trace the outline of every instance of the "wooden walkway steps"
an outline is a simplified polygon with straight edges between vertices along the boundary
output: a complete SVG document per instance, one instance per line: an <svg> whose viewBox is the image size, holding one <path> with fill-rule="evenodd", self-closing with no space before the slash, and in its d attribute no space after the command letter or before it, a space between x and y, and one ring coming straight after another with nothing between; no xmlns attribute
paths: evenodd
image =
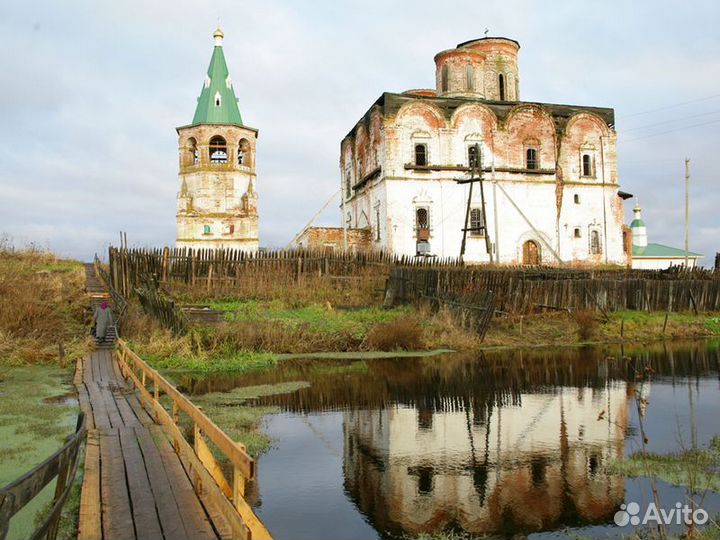
<svg viewBox="0 0 720 540"><path fill-rule="evenodd" d="M154 401L145 386L145 373L141 382L128 366L129 350L124 350L120 363L114 349L105 347L96 350L87 358L77 362L74 383L78 391L81 408L85 412L88 432L80 507L78 539L97 540L160 539L271 538L240 494L236 505L215 482L217 471L206 471L205 464L212 464L219 469L211 455L197 456L160 404L157 381L162 380L168 391L180 394L155 372L146 366L155 385ZM204 437L197 422L203 422L203 429L215 427L202 413L183 397L187 403L184 407L196 409L195 446L204 445ZM95 286L96 273L88 271L88 296L99 299L103 288ZM250 479L254 471L253 461L241 450L248 463L244 473Z"/></svg>

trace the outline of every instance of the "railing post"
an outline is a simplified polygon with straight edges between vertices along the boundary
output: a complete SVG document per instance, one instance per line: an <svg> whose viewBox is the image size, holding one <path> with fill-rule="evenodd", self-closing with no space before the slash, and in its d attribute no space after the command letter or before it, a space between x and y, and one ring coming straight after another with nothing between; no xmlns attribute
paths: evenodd
<svg viewBox="0 0 720 540"><path fill-rule="evenodd" d="M244 499L245 493L245 478L242 473L238 466L234 466L233 471L233 503L235 507L239 509L239 504L241 499ZM240 443L236 443L240 449L245 450L245 446Z"/></svg>
<svg viewBox="0 0 720 540"><path fill-rule="evenodd" d="M179 413L177 403L173 400L172 407L172 415L173 421L175 425L178 425L179 419Z"/></svg>
<svg viewBox="0 0 720 540"><path fill-rule="evenodd" d="M155 372L153 372L152 375L154 386L154 400L157 401L159 400L159 388Z"/></svg>

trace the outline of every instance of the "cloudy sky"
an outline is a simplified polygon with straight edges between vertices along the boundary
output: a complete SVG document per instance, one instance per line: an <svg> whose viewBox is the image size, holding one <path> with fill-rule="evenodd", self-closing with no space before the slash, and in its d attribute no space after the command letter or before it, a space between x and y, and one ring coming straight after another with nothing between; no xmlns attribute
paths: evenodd
<svg viewBox="0 0 720 540"><path fill-rule="evenodd" d="M174 242L177 181L177 140L174 128L190 122L212 50L211 35L219 19L225 34L225 52L245 123L260 129L257 163L262 246L282 248L338 188L339 141L382 92L434 86L434 53L489 32L519 40L522 100L614 107L616 111L620 181L622 189L640 196L651 241L682 247L684 157L691 158L691 249L704 253L707 265L720 249L720 160L717 146L720 140L720 5L717 1L679 2L526 2L498 1L438 2L237 0L193 1L28 0L0 3L0 234L8 235L20 246L32 241L66 255L88 259L126 230L131 244L142 246L170 245ZM334 203L317 223L339 225L339 211Z"/></svg>

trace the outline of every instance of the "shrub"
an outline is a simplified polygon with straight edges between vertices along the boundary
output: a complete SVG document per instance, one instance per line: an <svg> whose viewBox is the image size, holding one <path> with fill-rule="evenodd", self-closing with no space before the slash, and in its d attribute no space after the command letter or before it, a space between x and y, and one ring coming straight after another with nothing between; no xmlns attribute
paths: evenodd
<svg viewBox="0 0 720 540"><path fill-rule="evenodd" d="M424 335L423 330L417 319L409 316L403 316L389 322L376 325L370 330L363 343L364 347L369 350L391 351L398 350L418 350L424 348Z"/></svg>
<svg viewBox="0 0 720 540"><path fill-rule="evenodd" d="M580 341L587 341L593 338L597 335L599 324L595 312L589 309L581 309L573 312L572 316L577 326L577 330Z"/></svg>

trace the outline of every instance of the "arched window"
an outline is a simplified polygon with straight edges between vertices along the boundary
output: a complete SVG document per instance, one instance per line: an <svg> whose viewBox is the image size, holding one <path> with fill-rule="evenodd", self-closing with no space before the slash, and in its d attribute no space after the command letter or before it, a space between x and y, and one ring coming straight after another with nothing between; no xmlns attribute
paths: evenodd
<svg viewBox="0 0 720 540"><path fill-rule="evenodd" d="M418 143L414 145L415 165L420 166L425 166L428 164L427 157L427 145Z"/></svg>
<svg viewBox="0 0 720 540"><path fill-rule="evenodd" d="M443 92L447 92L448 91L449 83L449 68L447 64L444 64L441 71L441 88Z"/></svg>
<svg viewBox="0 0 720 540"><path fill-rule="evenodd" d="M209 155L211 163L227 163L228 159L227 148L226 142L224 138L220 136L215 136L211 138L209 145Z"/></svg>
<svg viewBox="0 0 720 540"><path fill-rule="evenodd" d="M187 142L187 151L185 163L187 165L191 165L199 163L199 157L196 138L190 137Z"/></svg>
<svg viewBox="0 0 720 540"><path fill-rule="evenodd" d="M244 138L239 141L238 150L238 165L250 166L250 145L247 139Z"/></svg>
<svg viewBox="0 0 720 540"><path fill-rule="evenodd" d="M471 92L474 91L474 70L472 65L469 63L466 67L466 85L467 91Z"/></svg>
<svg viewBox="0 0 720 540"><path fill-rule="evenodd" d="M499 74L498 77L499 95L499 99L503 101L505 100L505 79L503 74Z"/></svg>
<svg viewBox="0 0 720 540"><path fill-rule="evenodd" d="M527 148L526 153L526 169L538 169L537 149L533 148Z"/></svg>
<svg viewBox="0 0 720 540"><path fill-rule="evenodd" d="M582 176L588 177L592 176L592 156L589 154L582 154Z"/></svg>
<svg viewBox="0 0 720 540"><path fill-rule="evenodd" d="M597 255L602 253L602 249L600 241L600 233L596 230L592 230L590 234L590 254Z"/></svg>
<svg viewBox="0 0 720 540"><path fill-rule="evenodd" d="M211 227L209 224L205 224L203 227L203 234L206 235L210 235L211 233Z"/></svg>
<svg viewBox="0 0 720 540"><path fill-rule="evenodd" d="M469 167L474 168L480 166L480 161L479 157L480 155L479 146L475 144L468 147L468 163Z"/></svg>
<svg viewBox="0 0 720 540"><path fill-rule="evenodd" d="M470 212L470 224L469 228L472 229L469 231L472 236L484 236L484 228L485 226L484 222L483 213L480 208L472 208Z"/></svg>
<svg viewBox="0 0 720 540"><path fill-rule="evenodd" d="M220 107L222 103L222 101L221 94L218 92L217 91L214 97L214 101L215 107Z"/></svg>

